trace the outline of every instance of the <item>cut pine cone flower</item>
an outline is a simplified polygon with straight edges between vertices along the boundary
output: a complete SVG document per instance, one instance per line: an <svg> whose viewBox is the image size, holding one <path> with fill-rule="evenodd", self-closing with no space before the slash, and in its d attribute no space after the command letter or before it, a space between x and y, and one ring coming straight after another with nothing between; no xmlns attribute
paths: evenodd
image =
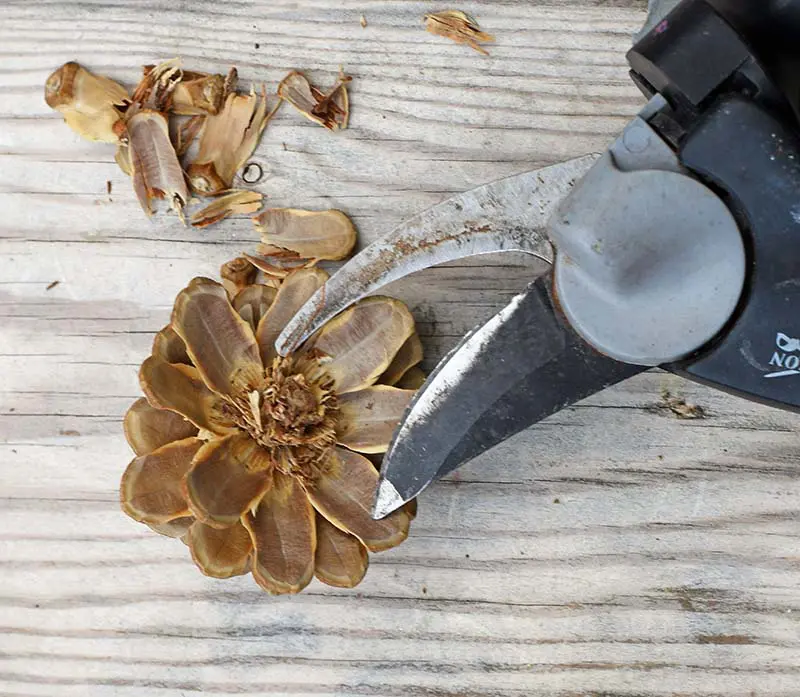
<svg viewBox="0 0 800 697"><path fill-rule="evenodd" d="M135 402L125 416L125 434L137 457L129 464L121 483L121 506L128 515L167 536L180 537L188 546L195 563L206 575L223 578L250 573L261 587L272 594L299 593L314 576L332 586L353 587L361 581L368 566L368 554L396 546L405 539L414 513L413 503L377 522L369 513L379 475L367 456L385 452L397 423L415 390L392 385L418 386L421 349L411 314L402 302L384 297L369 297L338 316L289 356L277 356L273 343L288 320L327 279L327 273L314 267L294 271L276 288L251 282L231 297L222 285L207 278L196 278L177 296L170 324L156 335L151 356L141 365L140 382L146 398Z"/></svg>

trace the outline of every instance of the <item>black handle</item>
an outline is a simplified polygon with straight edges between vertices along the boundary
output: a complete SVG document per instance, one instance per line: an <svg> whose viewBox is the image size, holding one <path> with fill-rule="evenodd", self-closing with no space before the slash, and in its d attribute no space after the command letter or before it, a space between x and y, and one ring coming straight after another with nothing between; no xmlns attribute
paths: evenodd
<svg viewBox="0 0 800 697"><path fill-rule="evenodd" d="M683 132L719 95L735 91L748 96L797 125L800 112L800 0L684 0L628 52L632 78L648 97L658 92L668 101L674 112L672 116L678 130Z"/></svg>
<svg viewBox="0 0 800 697"><path fill-rule="evenodd" d="M800 411L800 140L795 132L754 103L740 96L732 96L717 103L687 137L679 152L682 164L716 187L739 219L749 251L748 284L734 319L719 341L702 355L669 369L689 377L773 406Z"/></svg>
<svg viewBox="0 0 800 697"><path fill-rule="evenodd" d="M800 0L685 0L628 52L633 78L649 97L658 92L664 99L647 121L674 149L684 167L717 192L731 210L742 232L748 257L747 280L737 310L720 336L696 355L667 369L752 399L800 412L800 121Z"/></svg>
<svg viewBox="0 0 800 697"><path fill-rule="evenodd" d="M758 58L792 105L796 112L800 113L800 0L706 0L718 13L728 21L751 47Z"/></svg>
<svg viewBox="0 0 800 697"><path fill-rule="evenodd" d="M788 53L798 54L798 36L800 36L800 0L705 0L710 5L721 15L733 25L746 41L765 59L780 61Z"/></svg>

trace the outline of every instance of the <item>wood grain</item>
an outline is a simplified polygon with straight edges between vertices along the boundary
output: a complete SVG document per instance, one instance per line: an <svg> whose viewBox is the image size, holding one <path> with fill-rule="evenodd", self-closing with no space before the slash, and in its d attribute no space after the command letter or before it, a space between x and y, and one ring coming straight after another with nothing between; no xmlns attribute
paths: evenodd
<svg viewBox="0 0 800 697"><path fill-rule="evenodd" d="M248 577L221 582L199 576L182 544L154 535L119 513L117 481L131 455L122 437L121 414L138 394L136 372L177 291L196 273L214 274L219 264L255 242L248 219L235 219L206 230L185 229L173 218L144 219L108 145L83 143L45 106L41 92L48 72L70 58L131 84L140 64L177 55L198 69L221 70L235 62L244 80L275 85L289 68L302 68L321 84L331 83L341 64L353 76L351 129L334 136L284 108L270 126L255 157L266 173L259 186L272 206L339 207L355 217L364 243L447 195L510 174L602 148L642 103L626 74L624 51L645 14L642 0L510 0L461 4L498 38L489 59L424 32L420 19L435 3L402 1L76 2L5 2L0 7L0 565L0 695L181 697L194 694L349 695L450 697L718 695L728 697L800 695L800 581L797 417L747 403L660 373L648 373L566 410L475 461L425 494L408 543L374 558L365 582L354 592L313 585L298 598L269 598ZM429 367L463 332L499 308L531 275L526 261L509 258L433 269L391 288L412 305L427 347ZM703 406L707 418L682 422L660 402L665 388Z"/></svg>

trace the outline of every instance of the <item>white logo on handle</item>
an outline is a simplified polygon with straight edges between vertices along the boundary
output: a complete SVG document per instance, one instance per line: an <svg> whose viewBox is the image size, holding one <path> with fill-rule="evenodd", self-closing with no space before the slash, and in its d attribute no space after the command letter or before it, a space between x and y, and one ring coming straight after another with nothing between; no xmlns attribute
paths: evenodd
<svg viewBox="0 0 800 697"><path fill-rule="evenodd" d="M765 378L774 378L785 377L795 375L800 375L800 356L793 354L800 353L800 339L796 339L779 332L776 338L776 345L779 351L774 352L772 357L769 362L771 366L782 368L782 370L764 375Z"/></svg>

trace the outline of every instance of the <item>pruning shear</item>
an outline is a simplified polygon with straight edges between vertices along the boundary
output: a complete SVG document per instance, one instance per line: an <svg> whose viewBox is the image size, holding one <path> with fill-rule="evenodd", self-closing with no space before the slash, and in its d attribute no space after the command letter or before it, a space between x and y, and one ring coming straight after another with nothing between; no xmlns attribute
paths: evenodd
<svg viewBox="0 0 800 697"><path fill-rule="evenodd" d="M645 30L627 55L632 78L649 101L606 151L498 181L456 196L411 219L354 257L305 305L276 341L278 352L285 354L350 304L390 282L427 267L473 255L510 251L526 252L549 262L552 266L487 323L468 334L430 375L405 413L383 463L373 514L381 518L419 494L428 484L523 429L596 392L655 366L748 399L789 410L800 410L800 142L800 0L684 0L680 3L654 0Z"/></svg>

